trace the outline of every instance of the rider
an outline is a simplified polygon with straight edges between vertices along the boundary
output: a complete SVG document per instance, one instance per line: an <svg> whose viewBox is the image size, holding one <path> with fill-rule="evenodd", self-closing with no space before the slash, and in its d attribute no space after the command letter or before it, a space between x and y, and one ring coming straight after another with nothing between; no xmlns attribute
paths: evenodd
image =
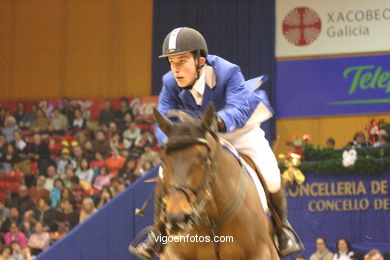
<svg viewBox="0 0 390 260"><path fill-rule="evenodd" d="M198 31L184 26L173 30L165 38L162 49L162 55L158 58L167 58L171 71L163 75L163 87L159 96L158 110L165 115L172 109L178 109L194 115L199 115L204 112L209 102L214 102L218 117L218 131L240 152L249 155L260 170L265 180L267 188L271 195L270 199L273 206L283 223L283 228L276 227L276 234L278 238L280 255L284 256L301 250L303 246L293 233L286 214L286 202L283 191L280 174L276 159L259 125L250 127L246 125L254 110L251 96L252 92L246 87L244 78L238 66L214 55L209 55L205 39ZM161 250L161 246L149 235L147 240L131 250L135 254L145 259L150 259ZM156 125L156 135L159 142L163 144L167 138ZM156 192L155 205L155 215L160 212L161 197ZM156 235L161 229L161 223L155 226L152 234ZM243 130L238 136L233 134L236 129Z"/></svg>

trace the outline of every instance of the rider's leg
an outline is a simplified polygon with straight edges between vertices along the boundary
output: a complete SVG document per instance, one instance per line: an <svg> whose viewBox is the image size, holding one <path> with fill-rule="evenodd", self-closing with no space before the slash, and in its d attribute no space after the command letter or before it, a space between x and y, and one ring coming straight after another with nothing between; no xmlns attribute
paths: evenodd
<svg viewBox="0 0 390 260"><path fill-rule="evenodd" d="M139 257L143 259L152 259L156 255L162 253L164 245L161 239L156 239L161 235L165 235L165 229L163 223L160 218L161 216L162 202L162 198L161 185L159 180L156 185L155 191L154 206L154 223L146 239L141 243L135 247L130 246L129 249L132 253Z"/></svg>
<svg viewBox="0 0 390 260"><path fill-rule="evenodd" d="M267 189L270 193L270 201L275 210L282 222L284 227L280 228L276 225L275 227L279 242L279 253L283 256L299 251L304 248L303 246L293 230L287 219L287 205L284 190L281 184L281 177L276 158L268 142L265 138L263 130L259 127L257 127L243 135L237 137L232 140L228 140L239 152L250 156L260 171L266 183Z"/></svg>

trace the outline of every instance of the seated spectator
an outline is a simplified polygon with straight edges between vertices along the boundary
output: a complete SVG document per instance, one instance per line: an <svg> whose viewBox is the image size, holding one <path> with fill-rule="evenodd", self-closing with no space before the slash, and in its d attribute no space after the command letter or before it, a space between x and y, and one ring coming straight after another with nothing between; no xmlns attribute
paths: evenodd
<svg viewBox="0 0 390 260"><path fill-rule="evenodd" d="M352 146L358 148L367 147L368 145L367 141L366 140L365 134L361 131L357 131L354 136L352 141L348 144L348 146Z"/></svg>
<svg viewBox="0 0 390 260"><path fill-rule="evenodd" d="M149 162L154 166L158 166L156 165L160 164L160 157L158 153L152 150L152 148L150 144L146 144L144 147L144 152L140 157L140 164L144 164L147 160Z"/></svg>
<svg viewBox="0 0 390 260"><path fill-rule="evenodd" d="M81 110L77 108L77 109L74 110L74 114L73 121L71 123L71 128L73 131L82 130L86 129L87 124L86 119L83 118Z"/></svg>
<svg viewBox="0 0 390 260"><path fill-rule="evenodd" d="M29 157L31 161L37 162L38 166L38 169L40 174L44 174L45 173L47 168L52 162L50 158L50 151L46 142L43 141L40 134L36 133L33 136L33 141L28 147L28 157Z"/></svg>
<svg viewBox="0 0 390 260"><path fill-rule="evenodd" d="M57 212L55 209L50 207L51 201L49 198L41 198L38 203L38 206L36 212L36 219L43 223L44 230L53 232L56 230L56 226L55 219Z"/></svg>
<svg viewBox="0 0 390 260"><path fill-rule="evenodd" d="M58 107L54 107L52 116L50 120L49 127L48 129L55 134L60 135L64 135L67 130L69 126L68 118L63 114L61 112L59 108Z"/></svg>
<svg viewBox="0 0 390 260"><path fill-rule="evenodd" d="M115 148L119 151L123 150L124 146L119 133L114 133L111 138L109 142L110 146L111 149Z"/></svg>
<svg viewBox="0 0 390 260"><path fill-rule="evenodd" d="M317 251L313 254L310 256L310 260L332 260L333 258L333 254L328 250L328 246L326 240L322 237L318 237L316 240L316 247Z"/></svg>
<svg viewBox="0 0 390 260"><path fill-rule="evenodd" d="M52 208L56 208L58 203L61 199L61 193L65 186L65 185L62 179L58 178L54 180L54 185L50 193L51 206Z"/></svg>
<svg viewBox="0 0 390 260"><path fill-rule="evenodd" d="M20 214L23 215L27 210L34 209L35 207L35 205L28 193L28 188L24 185L23 184L19 186L18 190L18 194L12 196L10 204L18 209L19 209Z"/></svg>
<svg viewBox="0 0 390 260"><path fill-rule="evenodd" d="M152 163L149 161L143 161L143 162L139 164L140 169L140 173L142 177L143 176L149 172L153 167Z"/></svg>
<svg viewBox="0 0 390 260"><path fill-rule="evenodd" d="M120 133L123 133L126 129L129 124L133 121L133 117L131 113L130 112L126 112L122 118L122 120L118 121L117 122L118 129Z"/></svg>
<svg viewBox="0 0 390 260"><path fill-rule="evenodd" d="M11 207L9 210L9 215L2 224L0 228L0 232L3 233L8 232L10 228L11 223L15 223L19 226L22 222L22 218L20 216L19 211L17 207Z"/></svg>
<svg viewBox="0 0 390 260"><path fill-rule="evenodd" d="M79 215L75 209L74 204L68 199L64 199L61 204L61 210L58 215L57 213L56 223L59 229L57 230L60 232L67 232L75 227L79 222Z"/></svg>
<svg viewBox="0 0 390 260"><path fill-rule="evenodd" d="M95 155L94 160L91 161L90 167L95 170L95 175L97 175L96 172L98 172L98 169L106 165L105 161L103 157L99 152L95 152Z"/></svg>
<svg viewBox="0 0 390 260"><path fill-rule="evenodd" d="M118 175L119 171L123 166L125 162L125 158L123 157L119 154L119 150L115 148L114 148L112 149L111 150L111 155L108 159L107 157L106 161L105 161L110 173L116 176Z"/></svg>
<svg viewBox="0 0 390 260"><path fill-rule="evenodd" d="M111 101L107 99L107 100L104 101L103 105L103 109L100 111L99 116L98 122L99 126L102 126L104 130L105 129L107 128L109 123L111 122L115 122L115 111L113 107L112 106Z"/></svg>
<svg viewBox="0 0 390 260"><path fill-rule="evenodd" d="M96 212L96 208L92 199L93 198L87 197L85 197L82 202L81 204L80 219L80 223L84 221L88 218L93 214Z"/></svg>
<svg viewBox="0 0 390 260"><path fill-rule="evenodd" d="M99 170L99 174L96 178L94 182L94 187L99 190L101 190L105 187L110 185L110 181L112 176L112 174L110 174L107 166L102 166Z"/></svg>
<svg viewBox="0 0 390 260"><path fill-rule="evenodd" d="M44 188L50 192L52 189L53 188L55 179L57 179L58 175L56 169L54 165L49 165L46 171L46 175L47 175L45 183Z"/></svg>
<svg viewBox="0 0 390 260"><path fill-rule="evenodd" d="M294 259L297 260L305 260L306 259L305 256L301 255L299 255Z"/></svg>
<svg viewBox="0 0 390 260"><path fill-rule="evenodd" d="M342 238L338 240L336 244L336 252L333 257L333 260L350 260L350 257L355 254L354 253L351 248L350 243L347 239L343 238Z"/></svg>
<svg viewBox="0 0 390 260"><path fill-rule="evenodd" d="M120 187L121 181L119 177L115 176L112 179L111 177L110 186L110 190L113 197L117 196L121 191L120 192Z"/></svg>
<svg viewBox="0 0 390 260"><path fill-rule="evenodd" d="M73 141L72 144L72 156L76 162L76 164L78 167L84 157L84 152L82 148L77 141Z"/></svg>
<svg viewBox="0 0 390 260"><path fill-rule="evenodd" d="M31 113L25 113L25 114L19 122L18 124L20 128L24 129L29 128L30 128L33 121L35 120L37 111L38 111L38 104L32 104L31 109L32 110Z"/></svg>
<svg viewBox="0 0 390 260"><path fill-rule="evenodd" d="M17 104L17 109L15 113L14 114L14 118L15 118L18 125L19 125L19 124L22 120L25 115L26 115L25 106L24 102L23 101L19 101Z"/></svg>
<svg viewBox="0 0 390 260"><path fill-rule="evenodd" d="M126 161L126 162L119 172L119 176L128 184L132 183L139 177L135 175L135 173L137 166L136 159L132 158L128 158Z"/></svg>
<svg viewBox="0 0 390 260"><path fill-rule="evenodd" d="M100 130L96 132L95 136L95 140L92 142L94 151L97 152L98 152L103 155L103 156L105 159L108 155L108 151L110 151L110 147L109 142L105 137L104 131Z"/></svg>
<svg viewBox="0 0 390 260"><path fill-rule="evenodd" d="M71 188L72 184L72 179L75 175L74 171L73 166L69 164L69 165L66 166L65 170L65 174L62 179L63 179L63 181L65 185L65 187Z"/></svg>
<svg viewBox="0 0 390 260"><path fill-rule="evenodd" d="M111 140L114 134L115 134L119 131L118 130L117 126L115 122L109 122L108 127L106 131L106 135L109 140Z"/></svg>
<svg viewBox="0 0 390 260"><path fill-rule="evenodd" d="M0 163L3 163L5 152L6 154L7 149L7 145L8 145L7 141L5 137L5 135L1 134L0 135Z"/></svg>
<svg viewBox="0 0 390 260"><path fill-rule="evenodd" d="M95 152L93 148L92 141L90 140L86 140L83 145L83 152L84 158L86 158L90 163L95 157Z"/></svg>
<svg viewBox="0 0 390 260"><path fill-rule="evenodd" d="M125 124L124 119L125 115L128 114L129 114L132 119L132 115L133 116L132 110L129 105L128 99L126 97L122 97L120 98L119 109L116 111L115 116L115 121L121 126Z"/></svg>
<svg viewBox="0 0 390 260"><path fill-rule="evenodd" d="M89 163L87 159L85 158L83 158L80 163L80 164L75 173L76 176L81 180L83 180L90 184L92 184L94 174L93 170L89 167Z"/></svg>
<svg viewBox="0 0 390 260"><path fill-rule="evenodd" d="M9 216L9 210L5 205L4 201L0 200L0 228L1 226L6 220Z"/></svg>
<svg viewBox="0 0 390 260"><path fill-rule="evenodd" d="M386 124L385 126L379 129L378 140L378 142L374 144L374 147L386 147L390 146L390 124Z"/></svg>
<svg viewBox="0 0 390 260"><path fill-rule="evenodd" d="M9 230L4 236L5 243L8 247L11 243L11 242L16 241L20 246L22 249L27 243L27 238L25 234L19 230L19 228L17 224L15 223L11 223Z"/></svg>
<svg viewBox="0 0 390 260"><path fill-rule="evenodd" d="M63 114L67 117L67 120L69 124L69 127L72 122L73 122L74 114L74 107L72 106L71 101L69 98L65 97L60 101L62 101L61 112Z"/></svg>
<svg viewBox="0 0 390 260"><path fill-rule="evenodd" d="M22 250L19 244L15 241L14 241L10 243L11 254L10 258L14 260L24 260Z"/></svg>
<svg viewBox="0 0 390 260"><path fill-rule="evenodd" d="M63 148L61 152L61 154L57 162L57 170L58 174L63 175L65 174L65 169L67 165L72 165L70 166L74 169L76 169L77 165L76 161L70 156L70 152L68 148Z"/></svg>
<svg viewBox="0 0 390 260"><path fill-rule="evenodd" d="M80 179L76 176L74 176L71 181L72 184L71 189L73 196L74 199L78 207L80 205L86 194L86 193L85 189L81 186L80 181Z"/></svg>
<svg viewBox="0 0 390 260"><path fill-rule="evenodd" d="M1 131L2 131L2 134L4 134L6 138L7 142L9 142L13 141L13 132L19 130L19 128L17 124L16 120L13 116L10 116L6 117L4 122L4 126Z"/></svg>
<svg viewBox="0 0 390 260"><path fill-rule="evenodd" d="M2 248L1 251L0 260L16 260L10 257L11 255L11 251L10 247L6 246Z"/></svg>
<svg viewBox="0 0 390 260"><path fill-rule="evenodd" d="M384 257L379 250L375 249L370 250L364 257L364 260L384 260Z"/></svg>
<svg viewBox="0 0 390 260"><path fill-rule="evenodd" d="M26 236L27 237L28 237L33 233L35 224L37 220L35 217L36 213L34 212L38 211L35 209L33 210L29 210L24 213L22 221L21 230Z"/></svg>
<svg viewBox="0 0 390 260"><path fill-rule="evenodd" d="M332 138L328 138L326 142L326 148L336 149L335 148L335 140Z"/></svg>
<svg viewBox="0 0 390 260"><path fill-rule="evenodd" d="M33 131L41 133L46 131L48 129L49 125L49 121L46 116L43 110L42 109L38 109L36 113L36 116L34 120L31 124L31 128Z"/></svg>
<svg viewBox="0 0 390 260"><path fill-rule="evenodd" d="M29 197L36 203L34 204L38 204L39 199L46 197L48 198L50 194L50 192L46 189L45 188L46 177L42 175L38 176L38 177L36 181L36 185L30 188L28 192Z"/></svg>
<svg viewBox="0 0 390 260"><path fill-rule="evenodd" d="M130 122L127 127L127 128L123 133L124 145L125 149L127 149L131 148L134 144L135 140L141 135L141 131L137 126L135 122ZM127 143L124 141L127 140Z"/></svg>
<svg viewBox="0 0 390 260"><path fill-rule="evenodd" d="M75 199L71 189L66 187L62 190L61 195L61 199L58 203L57 205L57 209L62 210L64 207L64 201L68 200L74 205L76 205Z"/></svg>
<svg viewBox="0 0 390 260"><path fill-rule="evenodd" d="M100 200L99 200L97 208L99 209L104 205L109 202L112 198L113 197L109 188L109 187L106 186L105 188L104 186L100 194Z"/></svg>
<svg viewBox="0 0 390 260"><path fill-rule="evenodd" d="M22 136L20 130L17 130L13 132L13 141L11 141L11 143L16 149L18 153L20 158L25 157L27 154L27 144L22 138Z"/></svg>
<svg viewBox="0 0 390 260"><path fill-rule="evenodd" d="M41 252L49 247L50 242L50 238L49 233L45 232L44 233L43 225L40 221L35 224L35 231L30 237L28 241L27 246L30 247L32 255L37 255Z"/></svg>
<svg viewBox="0 0 390 260"><path fill-rule="evenodd" d="M20 162L19 154L16 149L13 145L9 143L9 144L6 145L6 151L4 155L3 156L3 169L6 173L7 172L11 171L16 163Z"/></svg>

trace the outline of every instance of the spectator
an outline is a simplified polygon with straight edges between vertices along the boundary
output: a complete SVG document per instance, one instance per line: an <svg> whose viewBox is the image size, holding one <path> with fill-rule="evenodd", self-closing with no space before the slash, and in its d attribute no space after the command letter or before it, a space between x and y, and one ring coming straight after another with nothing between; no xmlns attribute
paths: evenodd
<svg viewBox="0 0 390 260"><path fill-rule="evenodd" d="M364 257L364 260L384 260L384 258L380 251L376 249L374 249L370 250Z"/></svg>
<svg viewBox="0 0 390 260"><path fill-rule="evenodd" d="M326 143L326 147L328 148L335 149L335 140L332 138L328 138Z"/></svg>
<svg viewBox="0 0 390 260"><path fill-rule="evenodd" d="M140 168L140 172L141 176L143 176L149 172L153 167L152 163L149 161L145 161L139 164Z"/></svg>
<svg viewBox="0 0 390 260"><path fill-rule="evenodd" d="M37 255L41 252L49 247L50 238L49 233L43 231L43 225L40 221L35 224L35 233L32 234L29 239L27 244L30 248L33 255Z"/></svg>
<svg viewBox="0 0 390 260"><path fill-rule="evenodd" d="M126 112L123 117L122 120L117 122L118 130L121 132L119 133L123 133L124 131L127 127L133 120L133 117L131 113L130 112Z"/></svg>
<svg viewBox="0 0 390 260"><path fill-rule="evenodd" d="M24 233L20 231L18 225L15 223L11 223L9 230L4 236L5 243L8 247L10 245L12 241L16 241L20 246L22 249L27 243L27 239Z"/></svg>
<svg viewBox="0 0 390 260"><path fill-rule="evenodd" d="M37 111L38 111L38 104L32 104L31 109L32 109L31 113L26 113L22 118L20 122L19 120L19 125L22 129L29 128L30 128L33 121L35 120Z"/></svg>
<svg viewBox="0 0 390 260"><path fill-rule="evenodd" d="M108 151L110 151L110 148L109 141L105 138L104 131L100 130L96 132L95 136L95 140L92 142L94 151L97 152L98 152L103 155L103 156L105 159L108 155Z"/></svg>
<svg viewBox="0 0 390 260"><path fill-rule="evenodd" d="M11 201L11 205L16 208L19 209L20 214L22 215L28 210L34 209L35 207L35 205L33 201L29 195L28 194L28 188L24 185L23 184L19 186L18 190L18 194L12 197Z"/></svg>
<svg viewBox="0 0 390 260"><path fill-rule="evenodd" d="M21 231L28 237L33 233L34 226L36 222L37 221L35 217L36 213L33 211L38 211L35 209L33 210L29 210L24 213L21 227Z"/></svg>
<svg viewBox="0 0 390 260"><path fill-rule="evenodd" d="M150 162L153 166L157 166L160 162L160 157L158 153L152 150L152 148L150 144L148 142L144 147L144 152L140 157L140 163L143 165L146 161Z"/></svg>
<svg viewBox="0 0 390 260"><path fill-rule="evenodd" d="M378 139L377 143L374 144L374 147L386 147L390 146L390 124L386 124L386 125L379 129Z"/></svg>
<svg viewBox="0 0 390 260"><path fill-rule="evenodd" d="M9 215L2 224L0 230L0 232L4 233L8 231L10 227L11 223L15 223L19 226L20 224L21 226L22 220L20 216L19 211L17 207L12 206L9 210Z"/></svg>
<svg viewBox="0 0 390 260"><path fill-rule="evenodd" d="M132 151L140 156L144 151L144 147L147 145L153 146L152 145L152 140L151 140L149 131L145 130L141 130L141 135L135 140L133 149L132 150Z"/></svg>
<svg viewBox="0 0 390 260"><path fill-rule="evenodd" d="M72 144L72 151L73 157L76 162L77 165L79 166L81 162L81 161L84 157L84 152L82 148L78 143L77 141L73 141Z"/></svg>
<svg viewBox="0 0 390 260"><path fill-rule="evenodd" d="M96 178L94 182L94 187L99 190L101 190L105 187L110 185L110 181L112 176L109 172L108 167L104 165L99 170L99 174Z"/></svg>
<svg viewBox="0 0 390 260"><path fill-rule="evenodd" d="M55 231L56 229L55 219L57 212L55 209L50 207L51 201L49 198L41 198L38 203L38 207L36 213L36 219L42 223L45 230Z"/></svg>
<svg viewBox="0 0 390 260"><path fill-rule="evenodd" d="M73 177L75 176L73 166L69 164L68 164L65 169L65 174L63 178L63 181L65 185L65 187L71 188L72 184L72 182L71 182Z"/></svg>
<svg viewBox="0 0 390 260"><path fill-rule="evenodd" d="M128 141L127 142L127 143L125 142L124 141L126 150L127 149L131 148L134 144L135 140L140 137L141 133L141 130L137 127L135 122L130 122L127 127L127 128L123 133L123 139Z"/></svg>
<svg viewBox="0 0 390 260"><path fill-rule="evenodd" d="M336 252L334 255L333 260L350 260L350 257L354 254L351 248L350 243L347 239L343 238L342 238L338 240L336 244Z"/></svg>
<svg viewBox="0 0 390 260"><path fill-rule="evenodd" d="M83 154L86 159L91 162L95 157L95 152L93 148L93 146L91 140L86 140L83 145Z"/></svg>
<svg viewBox="0 0 390 260"><path fill-rule="evenodd" d="M76 203L74 197L74 196L71 189L66 187L65 186L61 193L61 199L58 204L57 207L57 209L62 210L64 209L64 205L63 205L66 200L69 200L74 206Z"/></svg>
<svg viewBox="0 0 390 260"><path fill-rule="evenodd" d="M88 218L93 214L96 212L96 208L93 201L90 197L85 197L87 198L84 198L81 205L80 218L80 223L84 221Z"/></svg>
<svg viewBox="0 0 390 260"><path fill-rule="evenodd" d="M52 208L56 208L58 203L61 199L61 193L65 186L65 185L62 179L58 178L54 180L54 186L51 191L50 194L51 206Z"/></svg>
<svg viewBox="0 0 390 260"><path fill-rule="evenodd" d="M75 131L79 130L83 130L86 129L86 120L82 117L82 113L80 109L78 109L78 108L74 110L74 116L73 120L71 124L71 129Z"/></svg>
<svg viewBox="0 0 390 260"><path fill-rule="evenodd" d="M46 197L48 198L50 196L50 192L46 189L45 188L46 177L42 175L39 175L36 181L36 185L30 188L28 192L29 195L32 200L37 204L38 204L39 199Z"/></svg>
<svg viewBox="0 0 390 260"><path fill-rule="evenodd" d="M14 260L24 260L21 247L20 246L16 241L14 241L10 243L11 254L10 258Z"/></svg>
<svg viewBox="0 0 390 260"><path fill-rule="evenodd" d="M16 260L10 257L11 253L11 251L10 247L6 246L2 248L1 251L0 260Z"/></svg>
<svg viewBox="0 0 390 260"><path fill-rule="evenodd" d="M133 182L137 179L137 175L136 177L135 173L137 167L136 160L133 158L128 158L126 161L126 162L119 172L119 176L124 179L127 184L129 184Z"/></svg>
<svg viewBox="0 0 390 260"><path fill-rule="evenodd" d="M26 115L25 106L25 105L23 101L19 101L17 104L17 109L14 115L14 119L15 118L18 125L19 125L19 124L22 120L25 115Z"/></svg>
<svg viewBox="0 0 390 260"><path fill-rule="evenodd" d="M19 157L24 157L26 156L27 146L26 142L22 139L22 136L20 130L15 130L13 133L13 141L11 141L11 143L16 149L19 155Z"/></svg>
<svg viewBox="0 0 390 260"><path fill-rule="evenodd" d="M4 161L4 157L7 150L7 144L8 144L6 139L5 136L6 135L0 134L0 163L3 163Z"/></svg>
<svg viewBox="0 0 390 260"><path fill-rule="evenodd" d="M306 259L305 256L301 255L299 255L294 259L297 260L305 260Z"/></svg>
<svg viewBox="0 0 390 260"><path fill-rule="evenodd" d="M113 107L112 106L111 101L107 100L105 100L103 106L104 106L102 110L100 111L99 116L98 122L99 126L101 126L107 128L108 124L111 122L115 122L115 111Z"/></svg>
<svg viewBox="0 0 390 260"><path fill-rule="evenodd" d="M92 184L94 174L93 170L89 167L89 163L87 159L85 158L83 158L80 163L80 164L75 173L76 176L79 177L80 180L83 180L90 184Z"/></svg>
<svg viewBox="0 0 390 260"><path fill-rule="evenodd" d="M12 170L15 164L19 162L20 161L19 154L16 149L12 144L7 144L6 147L6 151L4 155L2 156L3 158L3 168L5 172L8 172Z"/></svg>
<svg viewBox="0 0 390 260"><path fill-rule="evenodd" d="M69 98L65 97L63 98L62 99L62 107L61 111L67 118L67 119L69 126L73 122L74 114L74 109L71 105L71 100Z"/></svg>
<svg viewBox="0 0 390 260"><path fill-rule="evenodd" d="M117 126L115 122L109 122L108 127L106 131L106 136L107 136L110 141L111 139L114 134L118 132L118 130Z"/></svg>
<svg viewBox="0 0 390 260"><path fill-rule="evenodd" d="M99 200L97 208L99 209L104 205L109 202L112 198L113 197L109 188L109 187L106 186L105 188L104 186L100 194L100 200Z"/></svg>
<svg viewBox="0 0 390 260"><path fill-rule="evenodd" d="M9 142L13 141L13 132L19 130L19 128L17 124L16 119L12 116L8 116L5 118L4 125L4 126L1 131L5 135L7 142Z"/></svg>
<svg viewBox="0 0 390 260"><path fill-rule="evenodd" d="M33 142L29 145L28 150L28 156L33 162L37 162L38 166L38 169L40 174L44 174L45 173L47 168L52 162L50 158L50 151L46 142L42 141L41 135L37 133L36 132L33 136Z"/></svg>
<svg viewBox="0 0 390 260"><path fill-rule="evenodd" d="M64 199L62 203L61 204L61 213L57 215L57 217L56 222L58 226L65 226L66 230L67 231L68 231L75 227L79 222L79 214L75 211L74 204L68 199Z"/></svg>
<svg viewBox="0 0 390 260"><path fill-rule="evenodd" d="M67 117L63 114L61 112L59 108L58 107L54 107L52 117L50 120L49 129L50 132L51 130L54 134L61 135L65 134L69 126L69 123Z"/></svg>
<svg viewBox="0 0 390 260"><path fill-rule="evenodd" d="M80 179L76 176L74 176L71 181L72 183L71 190L75 201L78 206L80 205L83 199L86 194L86 193L85 189L81 186L80 181Z"/></svg>
<svg viewBox="0 0 390 260"><path fill-rule="evenodd" d="M55 178L56 180L57 176L58 178L56 169L54 165L51 165L47 167L46 173L47 175L45 183L44 188L50 192L52 189L54 184Z"/></svg>
<svg viewBox="0 0 390 260"><path fill-rule="evenodd" d="M109 186L112 195L113 197L117 196L120 192L120 186L121 182L119 178L120 177L115 176L113 178L112 176L110 183L110 188Z"/></svg>
<svg viewBox="0 0 390 260"><path fill-rule="evenodd" d="M9 210L5 205L4 201L0 200L0 228L2 225L6 220L9 216Z"/></svg>
<svg viewBox="0 0 390 260"><path fill-rule="evenodd" d="M42 109L38 109L36 113L36 117L32 123L31 124L31 128L36 132L43 132L47 130L49 125L49 121L46 117L44 112Z"/></svg>
<svg viewBox="0 0 390 260"><path fill-rule="evenodd" d="M106 159L106 164L108 168L110 173L116 176L117 176L119 171L123 166L125 162L125 158L120 155L118 149L114 148L112 149L111 150L111 155L110 157Z"/></svg>
<svg viewBox="0 0 390 260"><path fill-rule="evenodd" d="M354 136L352 141L348 144L348 146L352 146L358 148L367 147L368 145L367 141L366 140L365 134L361 131L357 131Z"/></svg>
<svg viewBox="0 0 390 260"><path fill-rule="evenodd" d="M77 167L77 164L75 160L70 156L70 152L68 148L63 148L61 152L61 154L57 162L57 168L58 174L63 175L64 175L66 166L69 165L74 169Z"/></svg>
<svg viewBox="0 0 390 260"><path fill-rule="evenodd" d="M123 147L123 143L121 139L121 135L118 133L114 133L111 138L109 142L111 150L113 148L115 148L119 150L119 151L123 150L124 146Z"/></svg>
<svg viewBox="0 0 390 260"><path fill-rule="evenodd" d="M119 101L120 101L119 106L120 106L118 110L116 112L115 117L116 121L119 125L123 125L124 123L124 118L126 114L130 114L131 119L133 114L131 109L129 105L128 99L125 97L121 97Z"/></svg>
<svg viewBox="0 0 390 260"><path fill-rule="evenodd" d="M310 256L310 260L332 260L333 258L333 254L328 250L328 246L326 241L325 238L321 237L318 237L316 240L316 247L317 251L313 254Z"/></svg>
<svg viewBox="0 0 390 260"><path fill-rule="evenodd" d="M95 152L95 157L93 161L91 161L91 164L90 166L93 170L94 168L95 173L98 172L98 169L106 165L105 161L103 157L99 152ZM96 173L95 175L97 175Z"/></svg>

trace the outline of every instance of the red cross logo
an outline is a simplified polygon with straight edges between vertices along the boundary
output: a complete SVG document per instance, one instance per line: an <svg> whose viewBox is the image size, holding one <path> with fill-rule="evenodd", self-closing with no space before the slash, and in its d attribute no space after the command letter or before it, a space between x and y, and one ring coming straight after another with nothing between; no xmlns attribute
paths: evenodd
<svg viewBox="0 0 390 260"><path fill-rule="evenodd" d="M304 46L309 44L313 42L317 38L321 31L321 21L319 15L313 10L307 7L299 7L290 11L285 17L283 21L282 28L283 33L287 40L291 43L297 46Z"/></svg>

